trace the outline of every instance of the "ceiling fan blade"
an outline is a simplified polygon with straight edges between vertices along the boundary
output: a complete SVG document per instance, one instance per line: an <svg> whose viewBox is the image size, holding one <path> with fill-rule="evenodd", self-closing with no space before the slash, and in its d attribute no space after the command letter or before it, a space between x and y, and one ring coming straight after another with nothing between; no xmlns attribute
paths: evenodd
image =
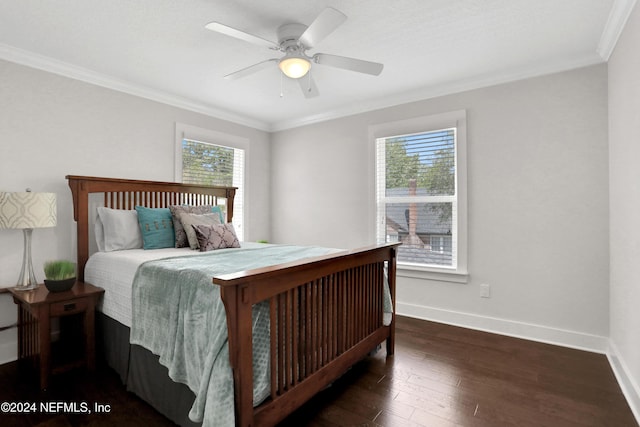
<svg viewBox="0 0 640 427"><path fill-rule="evenodd" d="M384 66L383 64L346 57L328 54L319 53L312 56L315 63L358 72L378 76L382 71Z"/></svg>
<svg viewBox="0 0 640 427"><path fill-rule="evenodd" d="M229 80L233 80L244 77L250 75L267 68L273 63L277 63L279 59L269 59L250 66L229 74L224 76L224 78Z"/></svg>
<svg viewBox="0 0 640 427"><path fill-rule="evenodd" d="M347 16L341 12L328 6L309 26L299 38L299 42L309 49L316 45L327 36L331 33L347 19Z"/></svg>
<svg viewBox="0 0 640 427"><path fill-rule="evenodd" d="M262 38L228 26L217 22L212 22L204 26L205 28L210 30L216 32L248 42L257 45L265 47L276 50L279 50L279 45L271 41Z"/></svg>
<svg viewBox="0 0 640 427"><path fill-rule="evenodd" d="M297 79L301 89L305 97L306 98L310 98L317 97L319 94L316 84L310 73L308 75L301 78Z"/></svg>

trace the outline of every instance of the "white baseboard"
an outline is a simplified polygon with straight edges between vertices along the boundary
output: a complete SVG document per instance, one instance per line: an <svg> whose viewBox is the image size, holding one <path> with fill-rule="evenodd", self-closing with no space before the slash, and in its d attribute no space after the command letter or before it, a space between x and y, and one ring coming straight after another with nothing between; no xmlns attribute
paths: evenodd
<svg viewBox="0 0 640 427"><path fill-rule="evenodd" d="M640 425L640 387L630 374L624 359L620 358L620 354L615 344L610 339L609 348L607 353L607 357L617 380L628 403L639 425Z"/></svg>
<svg viewBox="0 0 640 427"><path fill-rule="evenodd" d="M396 310L398 314L421 319L493 333L572 348L605 354L609 348L609 339L606 337L522 322L473 314L417 305L408 303L397 302Z"/></svg>

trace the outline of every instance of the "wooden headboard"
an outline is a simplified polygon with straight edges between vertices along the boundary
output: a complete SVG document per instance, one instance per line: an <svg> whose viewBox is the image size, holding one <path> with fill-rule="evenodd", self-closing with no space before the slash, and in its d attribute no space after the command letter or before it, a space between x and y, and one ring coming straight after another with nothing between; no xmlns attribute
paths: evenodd
<svg viewBox="0 0 640 427"><path fill-rule="evenodd" d="M89 224L91 212L89 212L89 195L93 193L104 193L104 207L133 210L137 206L143 206L153 208L161 208L181 204L199 205L204 204L218 205L221 199L225 201L224 206L226 213L227 222L231 222L233 215L233 205L236 187L211 186L178 183L93 177L66 175L73 197L74 219L77 223L77 276L80 281L84 281L84 268L89 256Z"/></svg>

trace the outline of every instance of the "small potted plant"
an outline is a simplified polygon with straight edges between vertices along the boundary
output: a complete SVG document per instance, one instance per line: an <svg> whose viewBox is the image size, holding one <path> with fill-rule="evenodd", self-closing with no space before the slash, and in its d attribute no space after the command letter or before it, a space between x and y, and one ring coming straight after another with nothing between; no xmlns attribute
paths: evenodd
<svg viewBox="0 0 640 427"><path fill-rule="evenodd" d="M51 292L61 292L66 291L72 288L76 280L75 263L67 260L58 260L54 261L49 261L44 264L44 271L46 279L44 280L46 288Z"/></svg>

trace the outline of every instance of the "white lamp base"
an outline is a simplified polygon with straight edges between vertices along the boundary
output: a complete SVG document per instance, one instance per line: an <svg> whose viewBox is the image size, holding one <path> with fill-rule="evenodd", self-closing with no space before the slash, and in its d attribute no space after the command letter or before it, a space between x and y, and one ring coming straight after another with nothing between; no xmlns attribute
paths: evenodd
<svg viewBox="0 0 640 427"><path fill-rule="evenodd" d="M17 285L13 290L20 291L25 291L34 289L38 287L37 279L36 279L33 267L31 253L31 237L33 229L28 228L23 230L24 240L24 248L22 268L20 274Z"/></svg>

